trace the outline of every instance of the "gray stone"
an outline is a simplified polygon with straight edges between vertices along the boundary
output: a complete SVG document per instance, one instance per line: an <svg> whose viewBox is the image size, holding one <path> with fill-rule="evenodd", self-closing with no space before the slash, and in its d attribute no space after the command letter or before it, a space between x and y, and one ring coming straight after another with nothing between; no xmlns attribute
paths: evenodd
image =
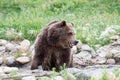
<svg viewBox="0 0 120 80"><path fill-rule="evenodd" d="M112 28L112 27L108 27L105 29L106 30L102 32L100 36L100 38L104 38L108 36L110 36L110 34L112 34L116 33L115 29Z"/></svg>
<svg viewBox="0 0 120 80"><path fill-rule="evenodd" d="M109 59L105 62L108 64L115 64L115 60L113 59Z"/></svg>
<svg viewBox="0 0 120 80"><path fill-rule="evenodd" d="M9 43L7 44L6 45L6 51L10 51L9 52L15 49L16 49L14 44L10 43Z"/></svg>
<svg viewBox="0 0 120 80"><path fill-rule="evenodd" d="M64 76L65 78L65 80L76 80L76 78L73 74L69 73L66 73L68 74Z"/></svg>
<svg viewBox="0 0 120 80"><path fill-rule="evenodd" d="M72 73L73 74L83 71L77 68L73 67L74 68L66 68L66 70L68 73Z"/></svg>
<svg viewBox="0 0 120 80"><path fill-rule="evenodd" d="M26 63L30 62L30 58L28 57L19 57L15 60L18 62L22 64L26 64Z"/></svg>
<svg viewBox="0 0 120 80"><path fill-rule="evenodd" d="M89 52L85 51L81 51L80 53L75 56L81 58L86 59L91 59L92 56Z"/></svg>
<svg viewBox="0 0 120 80"><path fill-rule="evenodd" d="M111 40L117 41L120 37L117 35L110 37Z"/></svg>
<svg viewBox="0 0 120 80"><path fill-rule="evenodd" d="M26 76L28 77L23 77L22 80L38 80L34 77L36 76Z"/></svg>
<svg viewBox="0 0 120 80"><path fill-rule="evenodd" d="M3 59L4 58L0 57L0 66L3 62Z"/></svg>
<svg viewBox="0 0 120 80"><path fill-rule="evenodd" d="M10 73L16 71L14 72L18 72L18 68L16 67L2 67L1 65L0 69L0 73Z"/></svg>
<svg viewBox="0 0 120 80"><path fill-rule="evenodd" d="M114 58L116 62L120 62L120 53L119 53L115 55L114 54Z"/></svg>
<svg viewBox="0 0 120 80"><path fill-rule="evenodd" d="M57 76L52 80L66 80L61 76Z"/></svg>
<svg viewBox="0 0 120 80"><path fill-rule="evenodd" d="M50 78L48 77L42 76L44 77L39 77L38 80L50 80Z"/></svg>
<svg viewBox="0 0 120 80"><path fill-rule="evenodd" d="M97 57L96 62L98 64L102 64L106 63L106 58L102 57Z"/></svg>
<svg viewBox="0 0 120 80"><path fill-rule="evenodd" d="M77 52L77 47L75 46L73 46L72 50L71 48L71 53L74 54L78 53Z"/></svg>
<svg viewBox="0 0 120 80"><path fill-rule="evenodd" d="M76 46L79 50L82 46L82 42L79 40L78 39L78 44Z"/></svg>
<svg viewBox="0 0 120 80"><path fill-rule="evenodd" d="M6 40L0 39L0 46L3 46L7 44L7 41Z"/></svg>
<svg viewBox="0 0 120 80"><path fill-rule="evenodd" d="M29 51L28 50L30 47L30 41L28 40L23 40L20 44L20 51L23 52Z"/></svg>
<svg viewBox="0 0 120 80"><path fill-rule="evenodd" d="M91 50L90 46L86 45L84 45L81 47L81 51L87 51L91 52Z"/></svg>
<svg viewBox="0 0 120 80"><path fill-rule="evenodd" d="M73 73L77 76L77 80L91 80L91 78L94 80L102 80L102 77L106 75L107 75L108 79L109 80L117 80L115 78L115 74L113 72L116 67L117 66L111 66L107 65L109 66L104 65L102 66L103 65L99 66L101 65L97 66L93 66L91 67L89 66L85 68L81 68L80 70L82 71L75 73ZM104 67L106 68L104 70L103 66ZM119 65L118 69L120 67Z"/></svg>
<svg viewBox="0 0 120 80"><path fill-rule="evenodd" d="M6 59L6 65L11 67L16 66L15 62L15 58L12 56L8 57Z"/></svg>
<svg viewBox="0 0 120 80"><path fill-rule="evenodd" d="M33 45L31 45L29 50L31 53L34 49L34 45L35 47L34 43Z"/></svg>
<svg viewBox="0 0 120 80"><path fill-rule="evenodd" d="M111 53L115 55L119 53L120 53L120 51L115 49L111 49L113 50L110 50L110 54Z"/></svg>
<svg viewBox="0 0 120 80"><path fill-rule="evenodd" d="M0 46L0 53L4 53L5 51L5 47L4 46Z"/></svg>

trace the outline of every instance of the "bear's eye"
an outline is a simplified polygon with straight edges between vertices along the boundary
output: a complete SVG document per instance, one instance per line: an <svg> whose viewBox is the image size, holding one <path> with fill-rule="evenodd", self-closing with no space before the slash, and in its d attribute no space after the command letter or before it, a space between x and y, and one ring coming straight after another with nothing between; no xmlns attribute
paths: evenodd
<svg viewBox="0 0 120 80"><path fill-rule="evenodd" d="M68 35L73 35L73 33L71 32L69 32Z"/></svg>

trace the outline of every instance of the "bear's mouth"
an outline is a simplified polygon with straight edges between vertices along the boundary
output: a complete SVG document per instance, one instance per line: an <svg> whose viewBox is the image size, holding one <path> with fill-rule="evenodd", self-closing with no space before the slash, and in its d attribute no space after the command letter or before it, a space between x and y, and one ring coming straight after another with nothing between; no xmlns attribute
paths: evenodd
<svg viewBox="0 0 120 80"><path fill-rule="evenodd" d="M71 48L73 47L73 45L69 40L68 42L68 47Z"/></svg>

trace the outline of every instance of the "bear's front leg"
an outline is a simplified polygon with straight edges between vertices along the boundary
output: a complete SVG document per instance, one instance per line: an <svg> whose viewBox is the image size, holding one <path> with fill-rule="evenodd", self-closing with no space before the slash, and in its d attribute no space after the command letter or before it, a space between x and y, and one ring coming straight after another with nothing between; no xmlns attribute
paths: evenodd
<svg viewBox="0 0 120 80"><path fill-rule="evenodd" d="M37 58L33 58L31 66L31 70L38 69L39 63L39 58L35 57Z"/></svg>

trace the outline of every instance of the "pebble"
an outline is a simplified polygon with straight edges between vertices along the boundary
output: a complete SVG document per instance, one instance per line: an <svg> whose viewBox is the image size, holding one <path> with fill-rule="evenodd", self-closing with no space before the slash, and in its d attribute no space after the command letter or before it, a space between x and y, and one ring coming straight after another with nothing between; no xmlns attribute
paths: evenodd
<svg viewBox="0 0 120 80"><path fill-rule="evenodd" d="M66 73L68 74L65 76L68 80L76 80L76 79L74 75L70 73Z"/></svg>
<svg viewBox="0 0 120 80"><path fill-rule="evenodd" d="M18 72L19 69L16 67L2 67L4 66L0 67L0 73L5 73L9 74L11 72L15 72L13 71Z"/></svg>
<svg viewBox="0 0 120 80"><path fill-rule="evenodd" d="M0 66L3 62L3 59L4 58L0 57Z"/></svg>
<svg viewBox="0 0 120 80"><path fill-rule="evenodd" d="M5 51L5 47L4 46L0 46L0 53L4 53Z"/></svg>
<svg viewBox="0 0 120 80"><path fill-rule="evenodd" d="M107 63L106 62L106 58L102 57L98 57L96 60L96 63L101 64Z"/></svg>
<svg viewBox="0 0 120 80"><path fill-rule="evenodd" d="M22 52L26 52L30 47L30 41L28 40L23 40L20 44L20 51Z"/></svg>
<svg viewBox="0 0 120 80"><path fill-rule="evenodd" d="M79 39L78 42L76 46L79 50L82 46L82 43Z"/></svg>
<svg viewBox="0 0 120 80"><path fill-rule="evenodd" d="M77 57L85 59L91 59L92 56L89 52L85 51L81 51L78 55L77 53Z"/></svg>
<svg viewBox="0 0 120 80"><path fill-rule="evenodd" d="M0 46L3 46L7 44L7 41L6 40L0 39Z"/></svg>
<svg viewBox="0 0 120 80"><path fill-rule="evenodd" d="M6 65L11 67L15 66L15 59L12 55L11 57L7 57L6 60Z"/></svg>
<svg viewBox="0 0 120 80"><path fill-rule="evenodd" d="M57 76L53 79L56 80L66 80L61 76ZM68 78L68 80L69 80L69 79Z"/></svg>
<svg viewBox="0 0 120 80"><path fill-rule="evenodd" d="M11 51L15 49L15 45L11 43L7 43L9 44L6 44L6 51L10 52Z"/></svg>
<svg viewBox="0 0 120 80"><path fill-rule="evenodd" d="M91 52L91 50L90 46L86 45L84 45L81 47L81 51L87 51Z"/></svg>
<svg viewBox="0 0 120 80"><path fill-rule="evenodd" d="M77 52L77 47L75 46L73 46L72 50L71 48L71 53L74 54L78 53Z"/></svg>
<svg viewBox="0 0 120 80"><path fill-rule="evenodd" d="M109 59L105 62L108 64L115 64L115 60L113 59Z"/></svg>
<svg viewBox="0 0 120 80"><path fill-rule="evenodd" d="M22 80L38 80L34 77L36 76L26 76L28 77L23 77Z"/></svg>
<svg viewBox="0 0 120 80"><path fill-rule="evenodd" d="M50 78L48 77L43 76L43 77L38 78L38 80L50 80Z"/></svg>
<svg viewBox="0 0 120 80"><path fill-rule="evenodd" d="M26 64L26 63L30 62L30 58L28 57L19 57L15 60L18 62L22 64Z"/></svg>
<svg viewBox="0 0 120 80"><path fill-rule="evenodd" d="M112 40L116 41L120 38L118 37L120 36L116 35L109 38Z"/></svg>

